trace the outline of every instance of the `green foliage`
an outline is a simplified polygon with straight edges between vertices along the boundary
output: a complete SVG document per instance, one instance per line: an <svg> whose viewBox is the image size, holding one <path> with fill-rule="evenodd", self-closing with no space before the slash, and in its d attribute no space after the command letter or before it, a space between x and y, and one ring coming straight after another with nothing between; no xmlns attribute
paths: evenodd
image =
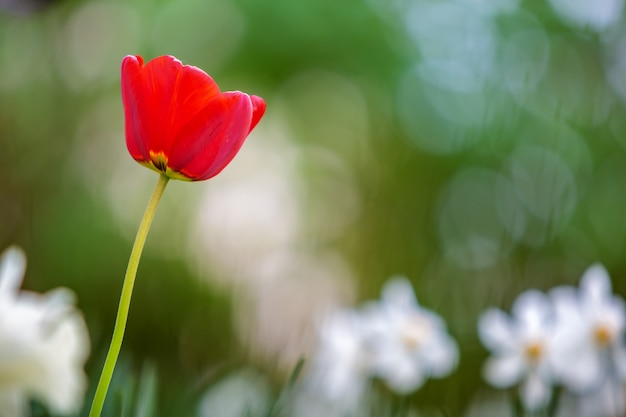
<svg viewBox="0 0 626 417"><path fill-rule="evenodd" d="M432 382L397 405L382 401L380 415L399 416L417 406L439 415L461 416L485 388L479 374L485 353L478 343L475 330L477 315L488 306L507 306L523 290L576 282L587 265L600 260L612 273L616 293L626 293L625 224L626 133L620 26L600 33L560 20L547 2L521 2L518 8L491 18L462 15L453 6L431 16L436 25L409 25L417 15L411 5L438 2L359 0L237 0L101 1L57 1L31 15L0 14L0 163L5 174L0 185L0 248L19 243L29 256L25 288L40 291L64 285L74 290L91 332L92 352L87 371L93 388L111 332L123 274L134 232L131 219L150 191L148 174L125 154L123 119L119 90L119 64L124 54L174 55L209 72L226 89L239 89L265 96L269 113L250 140L262 143L278 140L290 156L303 153L297 174L306 178L299 190L302 227L308 233L291 248L295 251L339 252L354 276L341 301L374 298L389 275L400 273L412 278L419 301L441 314L461 347L461 367L448 379ZM255 306L256 299L219 270L200 270L193 243L178 238L193 229L199 198L177 198L166 193L175 209L158 213L141 263L123 351L129 363L151 363L139 371L129 366L117 372L109 416L139 417L195 415L200 384L211 370L232 363L253 363L279 381L283 375L273 367L275 358L247 336L239 306ZM265 417L279 417L296 381L292 378ZM348 212L349 216L336 234L320 230ZM210 190L213 184L171 184L181 190ZM353 192L355 210L345 209L340 198ZM445 79L449 67L427 67L457 61L453 75ZM322 153L332 161L333 171L315 159ZM331 207L319 220L319 199ZM39 405L33 405L33 416L46 415Z"/></svg>

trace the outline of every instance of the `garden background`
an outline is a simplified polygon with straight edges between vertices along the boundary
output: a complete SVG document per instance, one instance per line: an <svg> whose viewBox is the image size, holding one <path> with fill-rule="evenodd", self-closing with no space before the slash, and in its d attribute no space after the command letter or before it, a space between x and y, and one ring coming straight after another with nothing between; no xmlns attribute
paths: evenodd
<svg viewBox="0 0 626 417"><path fill-rule="evenodd" d="M0 163L5 174L0 186L0 248L20 244L29 258L24 288L41 292L61 286L73 289L89 329L93 349L87 367L92 395L111 334L124 273L136 228L157 176L136 164L126 152L119 81L120 62L126 54L140 54L147 60L167 53L209 72L223 90L239 90L264 97L268 111L231 165L215 178L203 183L172 182L164 195L140 265L112 402L148 371L156 387L159 416L197 415L196 405L204 392L232 372L246 368L274 394L284 385L300 357L308 358L314 346L316 318L324 311L377 298L386 279L397 274L408 276L421 304L443 316L460 349L460 365L450 377L429 382L408 399L424 415L462 415L498 393L483 382L480 368L487 355L475 331L479 314L491 305L507 309L522 291L577 283L585 268L601 261L611 274L615 293L626 294L626 35L622 1L410 0L170 0L90 1L0 0Z"/></svg>

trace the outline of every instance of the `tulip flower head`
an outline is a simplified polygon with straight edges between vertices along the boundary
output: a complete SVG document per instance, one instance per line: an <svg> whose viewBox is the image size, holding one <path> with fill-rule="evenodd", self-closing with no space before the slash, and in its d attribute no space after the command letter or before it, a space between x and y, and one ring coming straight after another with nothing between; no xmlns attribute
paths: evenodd
<svg viewBox="0 0 626 417"><path fill-rule="evenodd" d="M262 98L237 91L222 93L213 79L199 68L183 64L172 56L162 56L149 61L145 66L142 56L127 56L122 60L121 73L121 85L125 119L126 144L129 152L136 161L158 172L179 180L196 181L206 180L218 174L236 155L248 135L264 114L266 105Z"/></svg>

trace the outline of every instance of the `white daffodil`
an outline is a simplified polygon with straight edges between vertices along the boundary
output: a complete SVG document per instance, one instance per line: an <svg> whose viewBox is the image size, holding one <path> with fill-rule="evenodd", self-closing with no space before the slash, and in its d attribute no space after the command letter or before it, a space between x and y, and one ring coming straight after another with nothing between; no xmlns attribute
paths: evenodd
<svg viewBox="0 0 626 417"><path fill-rule="evenodd" d="M621 20L622 12L624 9L624 0L597 0L593 1L581 0L549 0L549 3L558 16L566 22L574 26L581 28L589 28L596 31L602 31L607 29Z"/></svg>
<svg viewBox="0 0 626 417"><path fill-rule="evenodd" d="M441 318L418 304L411 286L407 279L398 277L390 280L383 289L382 300L366 304L363 308L340 310L328 316L320 328L320 341L311 361L303 391L299 395L294 408L296 415L306 417L313 415L340 416L359 416L365 414L371 399L367 394L371 378L379 377L393 390L400 394L407 394L417 389L430 377L443 377L450 373L458 363L458 346L447 333L445 324Z"/></svg>
<svg viewBox="0 0 626 417"><path fill-rule="evenodd" d="M259 373L252 369L244 368L231 373L211 387L203 396L200 402L199 407L198 417L210 417L215 416L226 417L259 416L269 408L271 394L268 381Z"/></svg>
<svg viewBox="0 0 626 417"><path fill-rule="evenodd" d="M394 277L383 288L381 301L368 306L363 313L367 318L367 324L370 328L369 342L375 358L374 369L375 374L385 381L390 388L401 394L407 394L416 390L430 377L445 377L456 367L459 355L457 345L447 332L445 323L439 316L419 305L411 285L405 277Z"/></svg>
<svg viewBox="0 0 626 417"><path fill-rule="evenodd" d="M605 268L598 263L588 268L581 279L580 288L558 287L551 292L559 324L555 337L555 347L558 351L555 364L563 384L573 391L579 393L586 393L605 384L607 380L622 382L626 379L626 347L624 343L624 336L626 328L626 310L623 299L612 294L610 278Z"/></svg>
<svg viewBox="0 0 626 417"><path fill-rule="evenodd" d="M490 309L481 315L478 327L480 339L492 355L485 364L483 371L486 381L497 388L507 388L519 385L521 402L528 411L538 410L546 406L550 400L554 381L552 336L555 326L549 297L538 291L532 290L521 294L514 303L511 316L498 309Z"/></svg>
<svg viewBox="0 0 626 417"><path fill-rule="evenodd" d="M599 386L592 391L578 396L576 407L577 413L579 417L618 417L626 415L626 390L623 383L609 379L607 379Z"/></svg>
<svg viewBox="0 0 626 417"><path fill-rule="evenodd" d="M339 310L328 316L321 326L318 349L312 360L308 384L312 392L319 394L337 408L348 410L358 405L367 387L372 370L372 353L368 345L363 319L355 310Z"/></svg>
<svg viewBox="0 0 626 417"><path fill-rule="evenodd" d="M80 410L86 385L86 379L83 369L89 350L89 340L87 330L82 316L74 307L72 293L65 289L57 289L42 295L29 292L19 292L26 266L25 254L15 246L5 251L0 260L0 417L19 417L27 415L27 401L32 398L41 401L54 414L74 413Z"/></svg>

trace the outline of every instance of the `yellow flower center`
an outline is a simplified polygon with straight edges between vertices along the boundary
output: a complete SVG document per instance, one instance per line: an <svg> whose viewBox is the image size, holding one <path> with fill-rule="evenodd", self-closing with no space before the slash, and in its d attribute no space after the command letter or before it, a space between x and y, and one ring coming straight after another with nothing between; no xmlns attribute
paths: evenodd
<svg viewBox="0 0 626 417"><path fill-rule="evenodd" d="M149 153L150 157L150 161L146 162L139 162L143 165L158 172L162 173L166 175L170 178L185 181L192 181L193 179L187 176L180 172L174 171L168 167L168 159L162 151L157 153L150 151Z"/></svg>
<svg viewBox="0 0 626 417"><path fill-rule="evenodd" d="M600 324L594 328L593 333L594 340L598 346L606 346L610 345L613 339L613 335L610 329L605 325Z"/></svg>
<svg viewBox="0 0 626 417"><path fill-rule="evenodd" d="M542 344L538 342L532 342L527 344L525 348L525 355L528 361L532 363L536 363L540 360L544 353L544 348Z"/></svg>
<svg viewBox="0 0 626 417"><path fill-rule="evenodd" d="M430 323L426 320L418 316L414 316L411 320L407 322L402 331L402 342L409 350L413 351L419 348L429 337L432 331Z"/></svg>
<svg viewBox="0 0 626 417"><path fill-rule="evenodd" d="M154 152L150 151L150 156L152 165L159 171L163 172L163 173L167 172L167 168L168 160L166 156L161 152L157 153L152 153Z"/></svg>

